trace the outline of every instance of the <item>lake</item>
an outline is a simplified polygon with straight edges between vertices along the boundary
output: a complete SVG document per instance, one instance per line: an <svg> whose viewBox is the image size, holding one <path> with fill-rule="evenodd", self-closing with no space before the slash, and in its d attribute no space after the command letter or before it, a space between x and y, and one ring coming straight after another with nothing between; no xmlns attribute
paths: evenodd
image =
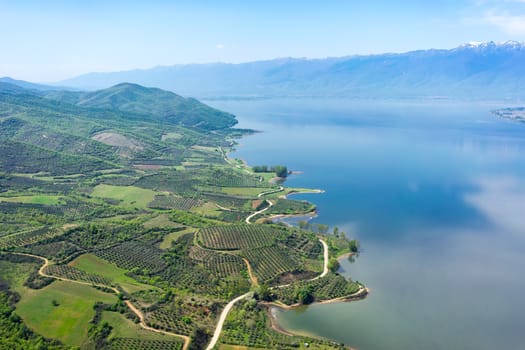
<svg viewBox="0 0 525 350"><path fill-rule="evenodd" d="M491 109L510 106L502 103L464 103L445 101L395 101L320 99L270 99L247 101L206 101L212 105L236 114L242 127L253 128L263 132L241 139L238 150L229 156L241 158L251 164L283 164L303 174L291 176L285 185L325 189L323 194L296 195L295 199L305 199L317 204L319 215L313 221L339 227L350 238L358 238L363 250L355 262L343 261L341 271L346 276L364 283L372 291L366 299L358 302L315 305L291 311L277 311L278 321L286 330L329 338L362 350L395 349L525 349L525 277L525 125L497 119L490 113Z"/></svg>

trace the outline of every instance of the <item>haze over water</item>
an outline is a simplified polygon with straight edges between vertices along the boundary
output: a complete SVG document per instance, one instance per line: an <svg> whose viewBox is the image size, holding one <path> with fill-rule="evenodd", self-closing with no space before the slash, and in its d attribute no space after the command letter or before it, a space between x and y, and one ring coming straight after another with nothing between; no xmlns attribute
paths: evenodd
<svg viewBox="0 0 525 350"><path fill-rule="evenodd" d="M288 186L323 188L327 193L316 195L301 195L293 198L310 200L318 206L319 216L313 221L336 226L361 242L362 252L355 263L342 262L342 273L366 284L371 290L369 297L359 302L316 305L288 312L278 311L279 322L286 329L330 338L362 350L391 349L520 349L525 345L524 295L525 241L525 126L497 119L490 110L508 105L441 102L276 99L256 101L207 101L212 105L236 114L241 126L264 131L243 139L237 151L229 156L245 159L250 164L286 164L290 169L304 171L301 175L293 176L286 182Z"/></svg>

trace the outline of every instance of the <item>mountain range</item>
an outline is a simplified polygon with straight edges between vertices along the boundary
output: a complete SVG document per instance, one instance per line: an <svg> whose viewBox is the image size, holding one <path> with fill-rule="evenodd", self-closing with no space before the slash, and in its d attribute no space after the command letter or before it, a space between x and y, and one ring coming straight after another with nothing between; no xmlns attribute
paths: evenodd
<svg viewBox="0 0 525 350"><path fill-rule="evenodd" d="M178 65L108 73L90 73L59 82L59 85L90 90L104 88L123 82L129 82L156 87L199 98L249 98L282 96L299 97L431 98L486 99L520 99L525 97L525 44L510 41L503 43L470 43L450 50L434 49L398 53L318 59L308 59L286 58L237 64L221 63Z"/></svg>

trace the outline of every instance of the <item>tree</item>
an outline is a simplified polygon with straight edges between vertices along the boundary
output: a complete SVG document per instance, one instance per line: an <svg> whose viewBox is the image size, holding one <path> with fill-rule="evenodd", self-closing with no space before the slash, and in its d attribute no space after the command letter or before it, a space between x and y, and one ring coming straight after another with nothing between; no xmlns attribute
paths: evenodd
<svg viewBox="0 0 525 350"><path fill-rule="evenodd" d="M298 222L299 229L300 228L306 230L308 229L310 225L308 221L302 220Z"/></svg>
<svg viewBox="0 0 525 350"><path fill-rule="evenodd" d="M321 233L326 234L328 232L329 226L324 224L318 224L320 223L316 224L318 232Z"/></svg>
<svg viewBox="0 0 525 350"><path fill-rule="evenodd" d="M112 330L112 326L109 325L109 323L104 321L103 323L99 324L93 324L90 328L88 332L89 337L90 337L94 344L96 349L100 349L105 348L107 344L107 340Z"/></svg>
<svg viewBox="0 0 525 350"><path fill-rule="evenodd" d="M338 260L334 258L331 258L329 261L328 266L329 270L336 273L340 266L340 264Z"/></svg>
<svg viewBox="0 0 525 350"><path fill-rule="evenodd" d="M261 165L259 166L255 166L252 168L255 173L263 173L270 172L267 165Z"/></svg>
<svg viewBox="0 0 525 350"><path fill-rule="evenodd" d="M312 286L305 286L298 288L296 291L296 300L300 303L305 305L308 304L312 303L314 301L313 290Z"/></svg>
<svg viewBox="0 0 525 350"><path fill-rule="evenodd" d="M281 165L277 165L272 168L272 169L275 173L277 177L286 178L288 175L288 170L286 166Z"/></svg>
<svg viewBox="0 0 525 350"><path fill-rule="evenodd" d="M267 301L271 301L273 300L270 289L269 289L268 285L264 284L261 284L255 292L254 297L258 300Z"/></svg>
<svg viewBox="0 0 525 350"><path fill-rule="evenodd" d="M339 238L339 229L338 227L334 227L333 230L333 235L338 238Z"/></svg>
<svg viewBox="0 0 525 350"><path fill-rule="evenodd" d="M204 349L209 341L211 337L207 330L203 328L197 328L193 333L191 337L191 340L189 348L191 350L197 350Z"/></svg>
<svg viewBox="0 0 525 350"><path fill-rule="evenodd" d="M358 240L354 239L349 242L349 248L351 252L355 253L359 252L360 247L359 242Z"/></svg>

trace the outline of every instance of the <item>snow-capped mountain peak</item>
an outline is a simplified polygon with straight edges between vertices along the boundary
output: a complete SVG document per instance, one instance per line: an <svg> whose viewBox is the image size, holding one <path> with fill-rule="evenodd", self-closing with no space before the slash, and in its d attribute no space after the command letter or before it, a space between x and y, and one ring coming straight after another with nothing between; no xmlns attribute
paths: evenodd
<svg viewBox="0 0 525 350"><path fill-rule="evenodd" d="M500 48L524 49L525 49L525 43L516 41L508 40L510 41L501 42L487 41L489 42L474 41L464 44L458 47L458 49L477 49Z"/></svg>

